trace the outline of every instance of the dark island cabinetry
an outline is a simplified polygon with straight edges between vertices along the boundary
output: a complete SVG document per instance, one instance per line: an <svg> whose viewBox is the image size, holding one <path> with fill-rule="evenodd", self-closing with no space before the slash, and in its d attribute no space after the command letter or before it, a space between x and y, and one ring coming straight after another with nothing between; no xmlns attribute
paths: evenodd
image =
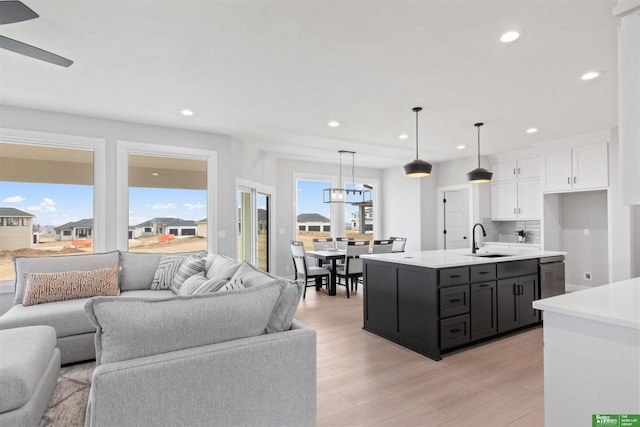
<svg viewBox="0 0 640 427"><path fill-rule="evenodd" d="M370 259L364 259L364 329L377 334L436 360L441 360L441 353L518 328L540 322L539 312L531 308L531 303L540 295L537 271L537 259L533 259L438 269Z"/></svg>

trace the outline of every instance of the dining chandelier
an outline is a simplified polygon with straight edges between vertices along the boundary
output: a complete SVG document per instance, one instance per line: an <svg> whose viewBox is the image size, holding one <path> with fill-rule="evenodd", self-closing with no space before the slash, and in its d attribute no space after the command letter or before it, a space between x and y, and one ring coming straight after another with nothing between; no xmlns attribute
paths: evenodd
<svg viewBox="0 0 640 427"><path fill-rule="evenodd" d="M339 150L340 160L339 179L338 183L341 188L327 188L323 190L323 203L340 203L363 204L370 203L371 199L371 190L366 188L367 187L360 189L356 188L354 172L355 170L355 151ZM343 183L342 178L342 158L343 154L351 154L352 158L352 182L353 188L348 189Z"/></svg>

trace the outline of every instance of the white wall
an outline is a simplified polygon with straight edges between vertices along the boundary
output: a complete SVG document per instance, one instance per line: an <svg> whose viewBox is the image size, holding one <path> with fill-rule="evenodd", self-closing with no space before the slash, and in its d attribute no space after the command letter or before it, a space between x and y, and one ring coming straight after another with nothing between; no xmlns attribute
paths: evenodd
<svg viewBox="0 0 640 427"><path fill-rule="evenodd" d="M433 172L437 169L435 165L431 176L423 178L409 178L405 176L402 167L398 166L382 170L382 180L381 185L384 196L382 206L382 236L387 237L394 236L407 238L405 251L417 251L422 250L422 243L420 237L422 233L422 209L424 205L422 199L422 181L427 180L433 181Z"/></svg>

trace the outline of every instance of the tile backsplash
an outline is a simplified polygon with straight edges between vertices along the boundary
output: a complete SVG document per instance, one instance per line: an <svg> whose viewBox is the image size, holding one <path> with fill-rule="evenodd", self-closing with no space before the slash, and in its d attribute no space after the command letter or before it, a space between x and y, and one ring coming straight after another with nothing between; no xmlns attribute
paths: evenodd
<svg viewBox="0 0 640 427"><path fill-rule="evenodd" d="M539 220L521 221L492 221L491 218L483 218L482 223L488 236L483 238L484 241L513 243L517 243L516 232L518 230L525 230L526 234L526 239L524 243L535 244L541 244L541 229Z"/></svg>

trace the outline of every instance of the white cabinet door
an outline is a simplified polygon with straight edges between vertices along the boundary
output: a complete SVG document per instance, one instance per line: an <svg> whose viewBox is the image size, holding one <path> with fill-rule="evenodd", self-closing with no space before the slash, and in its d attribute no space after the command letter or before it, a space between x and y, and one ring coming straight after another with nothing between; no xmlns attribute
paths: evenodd
<svg viewBox="0 0 640 427"><path fill-rule="evenodd" d="M517 183L514 181L509 181L505 182L491 183L491 215L493 220L508 219L517 219Z"/></svg>
<svg viewBox="0 0 640 427"><path fill-rule="evenodd" d="M548 153L543 156L543 187L544 191L555 191L570 190L572 187L572 153L571 149L567 149Z"/></svg>
<svg viewBox="0 0 640 427"><path fill-rule="evenodd" d="M518 219L541 219L541 196L539 180L535 180L521 181L518 182Z"/></svg>
<svg viewBox="0 0 640 427"><path fill-rule="evenodd" d="M496 163L491 166L493 174L492 178L492 182L496 182L501 181L515 179L517 172L517 168L516 161L508 161Z"/></svg>
<svg viewBox="0 0 640 427"><path fill-rule="evenodd" d="M517 175L518 179L536 178L540 176L540 161L538 157L528 159L518 160L517 165Z"/></svg>
<svg viewBox="0 0 640 427"><path fill-rule="evenodd" d="M608 152L606 143L598 143L573 148L573 177L572 179L573 189L578 189L599 188L608 186Z"/></svg>

